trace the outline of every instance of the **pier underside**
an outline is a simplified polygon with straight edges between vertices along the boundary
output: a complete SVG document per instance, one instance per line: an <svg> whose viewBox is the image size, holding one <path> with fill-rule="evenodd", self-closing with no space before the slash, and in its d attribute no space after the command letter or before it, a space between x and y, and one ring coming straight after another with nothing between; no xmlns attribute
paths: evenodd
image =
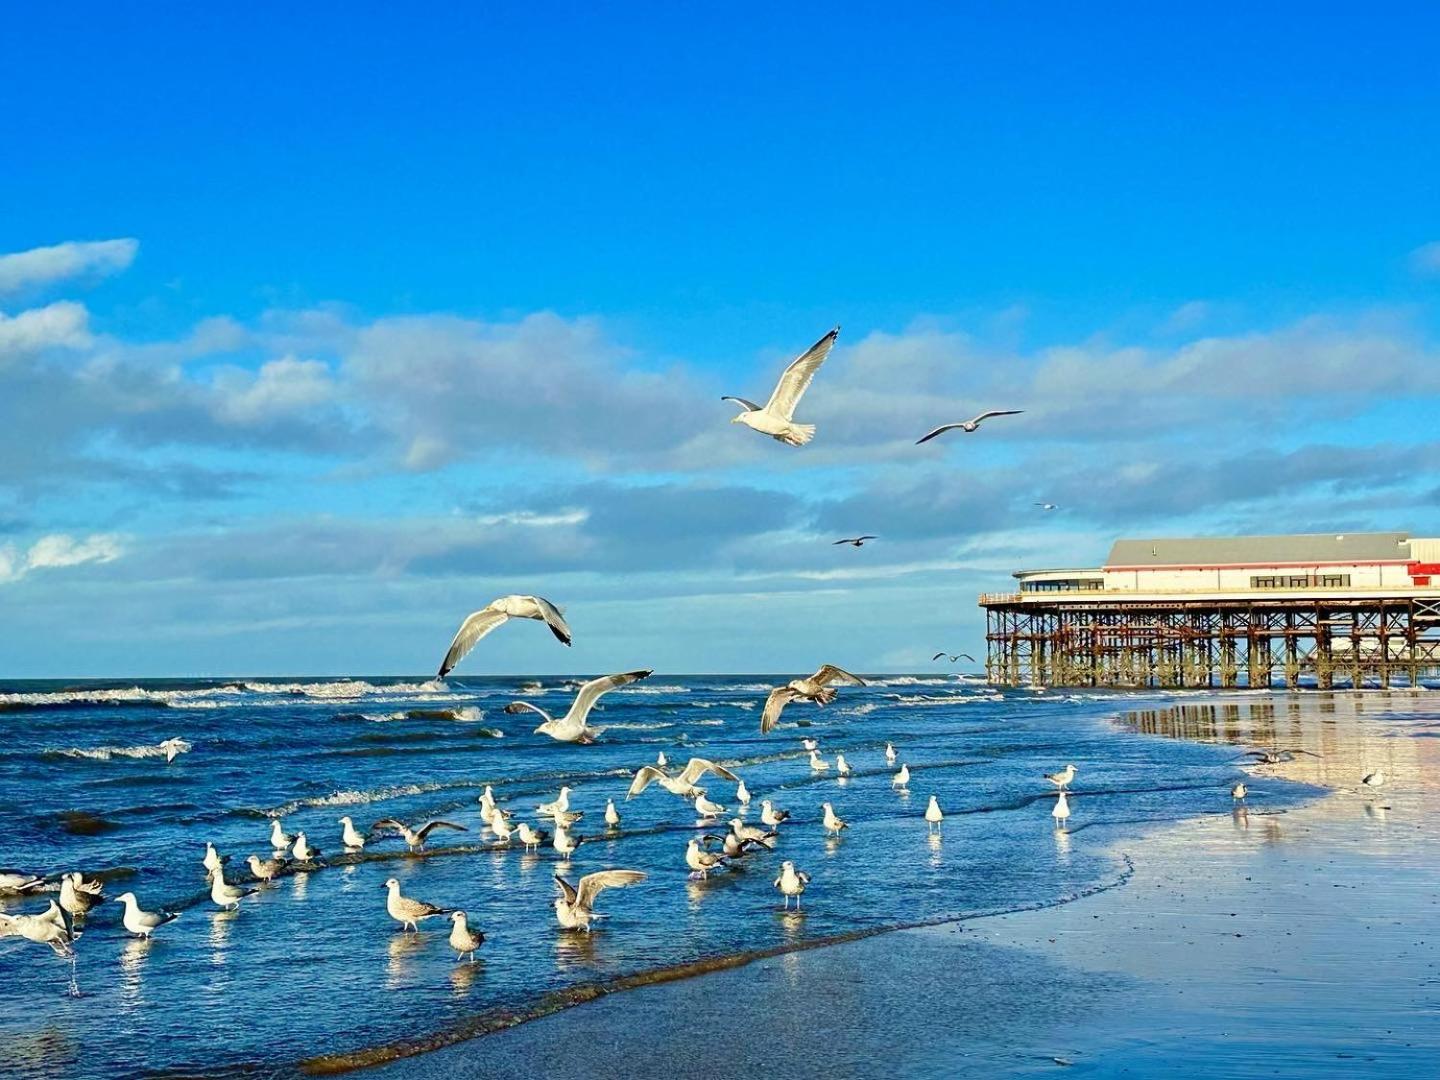
<svg viewBox="0 0 1440 1080"><path fill-rule="evenodd" d="M987 675L994 684L1009 685L1202 688L1312 684L1319 687L1418 684L1423 678L1440 673L1440 596L1156 601L983 598L987 616Z"/></svg>

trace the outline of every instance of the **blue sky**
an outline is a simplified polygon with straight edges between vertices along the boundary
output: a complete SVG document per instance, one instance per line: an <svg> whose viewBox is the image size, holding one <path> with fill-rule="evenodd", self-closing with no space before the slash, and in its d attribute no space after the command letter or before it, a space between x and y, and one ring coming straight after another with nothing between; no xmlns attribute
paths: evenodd
<svg viewBox="0 0 1440 1080"><path fill-rule="evenodd" d="M1096 562L1115 534L1394 528L1439 533L1440 94L1433 8L1388 8L1384 18L1310 4L1169 18L1151 9L853 12L838 7L422 12L339 4L283 14L174 9L144 18L98 5L62 5L10 14L0 220L0 676L425 671L463 614L501 592L537 590L567 607L577 630L572 653L529 625L490 638L464 671L797 670L826 660L861 669L915 669L940 647L977 651L982 630L973 598L1019 565ZM763 396L784 362L837 322L841 341L801 409L821 434L798 452L731 425L719 393ZM1027 412L980 435L912 446L932 424L1000 405ZM855 530L883 536L861 552L825 543Z"/></svg>

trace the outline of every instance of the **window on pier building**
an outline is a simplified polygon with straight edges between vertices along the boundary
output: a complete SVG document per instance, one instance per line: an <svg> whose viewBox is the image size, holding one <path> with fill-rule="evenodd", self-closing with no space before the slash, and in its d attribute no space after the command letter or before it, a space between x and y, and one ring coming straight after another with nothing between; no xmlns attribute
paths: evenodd
<svg viewBox="0 0 1440 1080"><path fill-rule="evenodd" d="M1285 575L1251 576L1251 588L1260 589L1285 589L1319 587L1348 587L1351 581L1350 574L1332 574L1328 575Z"/></svg>

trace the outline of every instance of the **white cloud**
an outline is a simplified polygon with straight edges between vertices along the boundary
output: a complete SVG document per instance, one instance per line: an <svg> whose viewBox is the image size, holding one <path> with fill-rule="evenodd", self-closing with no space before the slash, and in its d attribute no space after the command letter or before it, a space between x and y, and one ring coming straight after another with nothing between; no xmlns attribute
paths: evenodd
<svg viewBox="0 0 1440 1080"><path fill-rule="evenodd" d="M124 270L131 264L138 250L138 241L126 238L92 242L68 242L0 256L0 294L16 292L28 288L38 287L82 275L106 275Z"/></svg>
<svg viewBox="0 0 1440 1080"><path fill-rule="evenodd" d="M124 539L117 534L92 534L82 538L60 533L40 537L25 551L12 544L0 548L0 584L16 581L33 571L73 567L91 563L102 564L114 561L124 554Z"/></svg>
<svg viewBox="0 0 1440 1080"><path fill-rule="evenodd" d="M1413 271L1423 275L1440 275L1440 241L1435 241L1419 246L1410 253L1410 264Z"/></svg>
<svg viewBox="0 0 1440 1080"><path fill-rule="evenodd" d="M91 339L88 329L88 313L83 305L66 300L10 316L0 313L0 369L12 362L54 347L82 348L90 344Z"/></svg>
<svg viewBox="0 0 1440 1080"><path fill-rule="evenodd" d="M264 363L256 373L237 368L227 368L217 373L214 379L215 392L214 413L223 422L238 425L262 424L304 413L332 401L335 395L335 386L328 367L320 361L285 357Z"/></svg>

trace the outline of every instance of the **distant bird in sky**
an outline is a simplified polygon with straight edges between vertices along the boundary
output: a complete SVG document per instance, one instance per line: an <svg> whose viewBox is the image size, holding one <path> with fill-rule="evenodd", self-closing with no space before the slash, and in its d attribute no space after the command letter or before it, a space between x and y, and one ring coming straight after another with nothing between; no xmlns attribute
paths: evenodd
<svg viewBox="0 0 1440 1080"><path fill-rule="evenodd" d="M796 870L793 861L783 861L779 876L774 880L774 887L780 890L785 901L785 907L788 911L790 897L795 898L797 911L800 906L800 898L809 882L810 878L806 873Z"/></svg>
<svg viewBox="0 0 1440 1080"><path fill-rule="evenodd" d="M838 325L786 367L767 404L762 406L743 398L724 395L721 400L731 401L744 406L746 410L732 419L732 423L741 423L788 445L798 447L809 443L815 434L815 425L793 423L793 416L798 403L828 355L839 333Z"/></svg>
<svg viewBox="0 0 1440 1080"><path fill-rule="evenodd" d="M655 766L643 766L637 771L626 796L627 800L640 794L654 781L673 794L691 800L705 793L704 789L697 786L697 782L707 773L713 773L723 779L738 783L740 778L733 772L706 759L692 757L678 776L670 777Z"/></svg>
<svg viewBox="0 0 1440 1080"><path fill-rule="evenodd" d="M561 613L550 601L538 596L511 595L498 598L484 608L470 614L461 624L438 671L438 677L443 677L449 673L480 639L511 618L523 618L544 621L556 638L569 647L572 642L571 632Z"/></svg>
<svg viewBox="0 0 1440 1080"><path fill-rule="evenodd" d="M1011 415L1019 415L1024 410L991 410L982 413L969 420L939 426L928 433L918 440L916 445L922 444L933 439L942 434L952 430L959 429L969 433L974 433L985 420L995 417Z"/></svg>
<svg viewBox="0 0 1440 1080"><path fill-rule="evenodd" d="M149 912L140 908L134 892L125 892L114 898L114 902L123 904L122 924L128 932L139 937L148 938L155 929L176 919L179 914L166 911Z"/></svg>
<svg viewBox="0 0 1440 1080"><path fill-rule="evenodd" d="M372 835L378 831L392 830L402 837L411 851L422 850L429 835L438 828L442 828L458 831L468 831L465 826L442 820L432 820L415 829L393 818L386 818L375 822L371 829Z"/></svg>
<svg viewBox="0 0 1440 1080"><path fill-rule="evenodd" d="M851 538L843 538L833 542L832 546L844 545L848 544L857 548L861 547L868 541L879 537L870 534Z"/></svg>
<svg viewBox="0 0 1440 1080"><path fill-rule="evenodd" d="M1046 774L1044 778L1062 790L1066 788L1073 780L1077 771L1073 764L1068 764L1063 770L1052 774Z"/></svg>
<svg viewBox="0 0 1440 1080"><path fill-rule="evenodd" d="M604 729L587 727L586 721L593 707L602 695L619 687L647 678L653 672L647 669L609 675L591 680L582 685L565 716L557 720L543 709L522 701L513 702L504 708L508 715L530 710L544 719L536 729L534 733L546 735L557 741L591 745Z"/></svg>
<svg viewBox="0 0 1440 1080"><path fill-rule="evenodd" d="M1033 505L1045 512L1055 511L1060 508L1056 504L1045 502L1038 502Z"/></svg>
<svg viewBox="0 0 1440 1080"><path fill-rule="evenodd" d="M594 905L600 893L607 888L630 886L646 879L646 874L637 870L613 869L592 873L580 878L577 884L573 885L557 874L555 880L559 894L554 905L558 922L563 929L584 929L588 934L593 920L603 917L594 912Z"/></svg>
<svg viewBox="0 0 1440 1080"><path fill-rule="evenodd" d="M448 942L457 953L457 961L465 958L467 953L472 964L475 958L475 953L485 940L483 932L471 929L468 924L466 912L457 910L451 913L452 927Z"/></svg>
<svg viewBox="0 0 1440 1080"><path fill-rule="evenodd" d="M951 663L957 662L961 659L965 659L973 663L977 662L971 654L965 653L949 654L942 651L936 653L932 658L932 662L946 656Z"/></svg>
<svg viewBox="0 0 1440 1080"><path fill-rule="evenodd" d="M452 914L450 910L419 900L403 896L400 891L400 885L397 879L391 877L382 886L388 890L386 906L387 913L407 931L418 931L418 923L424 919Z"/></svg>
<svg viewBox="0 0 1440 1080"><path fill-rule="evenodd" d="M831 664L825 664L812 675L806 678L793 680L784 686L773 689L767 697L761 720L761 733L767 733L773 729L786 705L795 700L810 700L821 706L834 702L838 692L828 684L836 682L865 685L864 680Z"/></svg>

